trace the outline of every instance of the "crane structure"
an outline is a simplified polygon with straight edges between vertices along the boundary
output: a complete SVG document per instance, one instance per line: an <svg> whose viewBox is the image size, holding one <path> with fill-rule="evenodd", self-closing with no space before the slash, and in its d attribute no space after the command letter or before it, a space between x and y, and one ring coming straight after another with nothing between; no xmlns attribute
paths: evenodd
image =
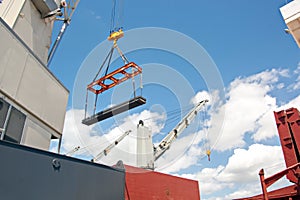
<svg viewBox="0 0 300 200"><path fill-rule="evenodd" d="M64 0L62 0L60 5L60 9L64 9L63 10L60 15L64 17L60 18L57 17L56 20L61 21L63 21L62 27L61 28L53 45L49 52L47 66L49 67L53 57L64 34L68 26L70 25L71 19L80 1L81 0L70 0L67 2Z"/></svg>
<svg viewBox="0 0 300 200"><path fill-rule="evenodd" d="M111 150L113 148L119 144L131 131L132 130L129 130L127 131L123 134L111 144L102 151L91 160L93 162L95 162L102 158L103 156L107 156L107 155Z"/></svg>
<svg viewBox="0 0 300 200"><path fill-rule="evenodd" d="M157 147L154 147L154 161L158 159L166 150L170 148L171 145L176 139L189 125L194 119L200 110L208 101L209 100L202 100L176 125L174 129L169 132L158 145Z"/></svg>
<svg viewBox="0 0 300 200"><path fill-rule="evenodd" d="M142 68L135 63L129 61L118 46L117 42L120 38L124 37L124 33L122 27L120 27L118 21L121 16L115 17L120 14L120 9L117 13L117 3L120 4L117 0L113 0L113 5L112 12L110 33L107 39L114 43L108 53L91 83L87 85L85 109L85 115L82 123L88 126L109 118L131 109L142 105L146 103L146 99L141 96L143 87L142 82ZM209 100L202 100L169 132L157 146L153 146L152 134L149 128L145 126L141 119L137 127L137 135L136 139L137 151L136 166L139 167L149 169L154 169L154 162L168 150L172 144L179 136L191 123L193 121L200 110ZM128 101L115 105L99 112L96 112L98 96L104 92L130 79L132 80L133 90L133 98ZM114 147L132 131L127 131L117 140L106 148L91 160L94 162L107 155L113 147ZM112 59L111 61L115 48L125 65L109 73L109 69ZM91 116L87 116L88 104L88 95L91 91L95 97L93 108L93 113ZM141 95L136 97L135 78L138 74L140 78L140 89ZM105 71L104 76L98 77L102 71ZM210 155L210 150L207 151L208 158Z"/></svg>
<svg viewBox="0 0 300 200"><path fill-rule="evenodd" d="M153 145L152 134L149 128L145 126L141 119L137 128L137 159L136 166L141 168L154 170L155 166L154 165L155 161L161 157L171 146L172 144L182 133L193 121L199 112L205 105L209 100L202 100L193 107L180 121L158 144L157 146Z"/></svg>
<svg viewBox="0 0 300 200"><path fill-rule="evenodd" d="M157 146L153 146L152 133L148 127L144 126L144 123L141 119L137 127L137 132L136 143L137 147L136 154L136 167L154 170L154 164L156 160L160 157L169 149L172 144L180 135L193 121L199 112L205 105L209 100L202 100L188 112L176 126L159 142ZM121 136L113 143L112 143L101 152L97 156L92 159L92 163L100 159L108 154L112 148L113 148L127 136L132 131L127 131ZM207 151L208 158L210 155L210 151Z"/></svg>
<svg viewBox="0 0 300 200"><path fill-rule="evenodd" d="M80 146L77 146L70 151L65 154L65 155L70 156L71 156L76 153L76 152L80 150Z"/></svg>

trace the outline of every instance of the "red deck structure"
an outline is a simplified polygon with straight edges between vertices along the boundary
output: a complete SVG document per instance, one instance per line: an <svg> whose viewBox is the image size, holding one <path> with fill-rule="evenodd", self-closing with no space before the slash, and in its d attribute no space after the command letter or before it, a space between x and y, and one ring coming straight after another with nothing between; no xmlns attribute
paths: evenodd
<svg viewBox="0 0 300 200"><path fill-rule="evenodd" d="M300 187L299 183L300 179L300 155L299 151L300 143L300 115L299 111L295 108L289 108L291 109L283 110L278 112L274 112L275 119L283 152L287 168L284 170L267 178L264 177L264 172L262 168L259 173L263 194L251 197L238 199L241 200L300 200ZM294 183L294 185L268 192L267 188L278 180L283 177L284 175L290 182Z"/></svg>
<svg viewBox="0 0 300 200"><path fill-rule="evenodd" d="M130 166L125 166L126 171L125 200L200 200L200 193L198 183L198 181L182 178L170 175L148 170L143 169Z"/></svg>
<svg viewBox="0 0 300 200"><path fill-rule="evenodd" d="M300 198L297 194L297 185L293 185L286 187L282 188L272 191L268 192L268 198L274 200L296 200L300 199ZM252 196L254 197L250 197L238 199L235 200L264 200L263 194L259 194L261 195Z"/></svg>

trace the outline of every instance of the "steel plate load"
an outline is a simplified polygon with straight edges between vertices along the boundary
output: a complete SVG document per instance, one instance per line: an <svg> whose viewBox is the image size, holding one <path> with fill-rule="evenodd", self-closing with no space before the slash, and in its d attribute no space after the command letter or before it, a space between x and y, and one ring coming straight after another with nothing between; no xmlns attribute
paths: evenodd
<svg viewBox="0 0 300 200"><path fill-rule="evenodd" d="M98 122L111 117L115 115L119 114L128 110L144 104L146 103L146 99L140 96L139 96L130 100L117 105L105 110L99 112L95 114L90 117L86 118L82 120L82 123L86 125L91 125Z"/></svg>

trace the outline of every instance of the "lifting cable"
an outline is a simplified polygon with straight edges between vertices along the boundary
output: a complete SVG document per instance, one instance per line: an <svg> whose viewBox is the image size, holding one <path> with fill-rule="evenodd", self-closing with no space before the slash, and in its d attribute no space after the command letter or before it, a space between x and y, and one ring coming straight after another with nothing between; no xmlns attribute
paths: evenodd
<svg viewBox="0 0 300 200"><path fill-rule="evenodd" d="M123 17L123 0L112 0L112 7L111 18L110 34L117 31L123 27L120 26L124 23L122 23Z"/></svg>
<svg viewBox="0 0 300 200"><path fill-rule="evenodd" d="M115 16L116 4L116 0L112 0L112 6L113 4L112 8L111 17L111 21L110 34L114 31L115 27Z"/></svg>
<svg viewBox="0 0 300 200"><path fill-rule="evenodd" d="M167 120L166 121L172 120L173 123L173 120L176 121L176 119L180 119L180 114L183 113L185 113L181 115L185 115L190 109L191 111L192 106L191 105L185 106L181 108L177 108L170 110L165 113L167 117L168 116L169 116ZM144 121L151 120L155 119L157 119L160 117L149 117L141 120Z"/></svg>
<svg viewBox="0 0 300 200"><path fill-rule="evenodd" d="M110 51L109 52L109 53L106 57L104 61L101 65L97 73L96 74L96 75L93 80L93 82L96 81L96 80L103 68L105 64L109 58L109 56L110 58L114 50L113 46Z"/></svg>
<svg viewBox="0 0 300 200"><path fill-rule="evenodd" d="M204 114L202 116L202 120L201 120L203 123L203 130L205 134L205 143L204 145L205 149L205 153L208 159L209 162L210 160L211 152L211 148L210 141L208 137L209 130L208 123L207 106L204 106Z"/></svg>

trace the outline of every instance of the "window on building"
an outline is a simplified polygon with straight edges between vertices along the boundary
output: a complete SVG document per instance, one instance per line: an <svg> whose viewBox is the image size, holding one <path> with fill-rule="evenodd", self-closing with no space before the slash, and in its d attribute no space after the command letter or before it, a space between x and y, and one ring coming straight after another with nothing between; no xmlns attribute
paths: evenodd
<svg viewBox="0 0 300 200"><path fill-rule="evenodd" d="M15 108L13 107L12 107L8 121L7 127L5 131L4 140L11 141L11 142L20 143L24 126L25 122L26 116Z"/></svg>
<svg viewBox="0 0 300 200"><path fill-rule="evenodd" d="M8 111L9 107L9 104L7 102L0 98L0 138L2 138L1 135L2 135L4 131L4 127Z"/></svg>
<svg viewBox="0 0 300 200"><path fill-rule="evenodd" d="M5 101L2 99L0 99L0 128L3 128L7 114L9 106L9 104Z"/></svg>
<svg viewBox="0 0 300 200"><path fill-rule="evenodd" d="M12 142L16 143L20 143L22 136L22 134L26 118L26 115L25 115L14 107L12 106L4 100L0 98L0 125L1 139Z"/></svg>

